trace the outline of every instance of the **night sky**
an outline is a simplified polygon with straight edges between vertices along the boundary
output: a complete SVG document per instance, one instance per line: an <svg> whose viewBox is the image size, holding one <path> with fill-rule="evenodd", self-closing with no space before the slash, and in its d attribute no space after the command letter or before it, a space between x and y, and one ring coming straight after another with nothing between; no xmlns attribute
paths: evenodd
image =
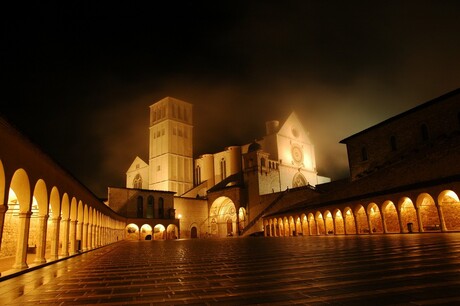
<svg viewBox="0 0 460 306"><path fill-rule="evenodd" d="M1 113L97 195L105 198L107 186L124 187L125 172L137 154L147 162L149 105L168 95L194 104L194 156L221 151L227 146L245 144L264 135L266 120L285 120L291 111L296 111L315 145L319 174L338 179L348 176L346 151L340 140L401 112L460 87L460 1L302 1L151 1L149 6L132 1L123 4L70 1L53 6L36 1L1 7Z"/></svg>

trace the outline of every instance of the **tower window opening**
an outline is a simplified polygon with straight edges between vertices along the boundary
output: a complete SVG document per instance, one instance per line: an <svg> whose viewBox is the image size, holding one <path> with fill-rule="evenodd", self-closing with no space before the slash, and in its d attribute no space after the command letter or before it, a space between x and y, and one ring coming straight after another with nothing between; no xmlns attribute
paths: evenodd
<svg viewBox="0 0 460 306"><path fill-rule="evenodd" d="M227 177L226 174L226 161L223 157L220 164L221 170L221 180L223 180Z"/></svg>

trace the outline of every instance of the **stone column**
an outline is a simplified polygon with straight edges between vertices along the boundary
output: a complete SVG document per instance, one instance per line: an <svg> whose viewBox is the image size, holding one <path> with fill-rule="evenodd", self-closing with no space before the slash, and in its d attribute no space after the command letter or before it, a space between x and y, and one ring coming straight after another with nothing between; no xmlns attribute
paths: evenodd
<svg viewBox="0 0 460 306"><path fill-rule="evenodd" d="M446 232L448 231L446 225L445 226L445 221L441 205L437 205L436 207L437 207L440 223L441 230L442 232Z"/></svg>
<svg viewBox="0 0 460 306"><path fill-rule="evenodd" d="M357 235L359 235L359 231L358 222L356 215L353 214L355 226L355 230Z"/></svg>
<svg viewBox="0 0 460 306"><path fill-rule="evenodd" d="M87 250L91 250L93 248L92 245L93 236L92 238L93 231L93 227L92 224L88 224L87 227Z"/></svg>
<svg viewBox="0 0 460 306"><path fill-rule="evenodd" d="M79 252L83 250L83 230L84 224L82 222L78 221L77 222L77 232L76 239L80 238L80 246L77 245L76 251Z"/></svg>
<svg viewBox="0 0 460 306"><path fill-rule="evenodd" d="M400 233L405 233L402 219L401 212L399 210L395 210L397 211L398 218L400 229Z"/></svg>
<svg viewBox="0 0 460 306"><path fill-rule="evenodd" d="M60 216L56 218L52 218L52 225L53 223L51 242L51 250L50 259L52 260L56 260L60 257L58 257L59 244L60 224L61 217Z"/></svg>
<svg viewBox="0 0 460 306"><path fill-rule="evenodd" d="M82 251L87 251L88 249L88 223L84 223L83 225L82 238Z"/></svg>
<svg viewBox="0 0 460 306"><path fill-rule="evenodd" d="M369 233L369 234L373 234L372 226L372 222L370 216L367 214L366 213L368 223Z"/></svg>
<svg viewBox="0 0 460 306"><path fill-rule="evenodd" d="M0 248L1 250L2 237L4 225L5 214L7 210L8 207L5 203L4 205L0 205ZM2 195L0 195L0 196L4 196Z"/></svg>
<svg viewBox="0 0 460 306"><path fill-rule="evenodd" d="M384 234L387 234L388 232L387 226L386 223L386 218L384 213L382 210L381 215L383 230Z"/></svg>
<svg viewBox="0 0 460 306"><path fill-rule="evenodd" d="M30 218L32 214L31 212L19 212L19 224L17 245L15 262L12 269L21 269L28 268L27 261L27 255L28 241L30 225Z"/></svg>
<svg viewBox="0 0 460 306"><path fill-rule="evenodd" d="M422 220L421 212L418 206L415 207L416 211L417 220L419 228L419 232L424 232Z"/></svg>
<svg viewBox="0 0 460 306"><path fill-rule="evenodd" d="M36 252L36 256L34 262L34 263L39 264L46 263L45 255L46 249L46 243L47 227L47 223L49 215L42 215L38 216L38 224L39 222L38 231L38 240Z"/></svg>
<svg viewBox="0 0 460 306"><path fill-rule="evenodd" d="M73 220L71 221L70 222L70 233L69 237L70 241L70 249L69 251L70 255L74 255L77 254L77 243L76 245L77 238L76 233L77 235L77 221Z"/></svg>
<svg viewBox="0 0 460 306"><path fill-rule="evenodd" d="M343 218L344 224L344 233L345 235L349 234L347 232L347 217L345 213Z"/></svg>
<svg viewBox="0 0 460 306"><path fill-rule="evenodd" d="M68 257L69 255L69 250L68 252L69 246L69 223L70 219L64 219L63 221L62 219L63 227L63 238L62 245L61 256Z"/></svg>
<svg viewBox="0 0 460 306"><path fill-rule="evenodd" d="M336 235L337 235L336 228L336 219L337 218L333 217L333 234Z"/></svg>

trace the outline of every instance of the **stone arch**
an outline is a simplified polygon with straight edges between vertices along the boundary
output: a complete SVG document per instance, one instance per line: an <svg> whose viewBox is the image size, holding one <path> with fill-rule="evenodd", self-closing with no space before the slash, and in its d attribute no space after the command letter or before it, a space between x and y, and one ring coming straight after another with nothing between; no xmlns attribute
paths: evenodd
<svg viewBox="0 0 460 306"><path fill-rule="evenodd" d="M324 211L323 215L325 227L325 234L327 235L331 235L335 234L334 229L334 222L332 214L329 210L325 210L327 211Z"/></svg>
<svg viewBox="0 0 460 306"><path fill-rule="evenodd" d="M245 208L240 206L238 214L239 228L238 226L240 233L247 225L247 213Z"/></svg>
<svg viewBox="0 0 460 306"><path fill-rule="evenodd" d="M59 245L60 249L61 249L60 254L64 256L68 256L68 248L69 238L68 240L69 230L70 208L70 202L69 197L67 193L64 193L62 197L61 205L61 209L60 232L60 237L59 241L60 241Z"/></svg>
<svg viewBox="0 0 460 306"><path fill-rule="evenodd" d="M12 268L19 269L27 268L27 251L30 225L31 205L31 188L27 172L22 168L16 170L13 175L8 190L8 195L7 202L8 208L5 214L4 225L3 231L9 233L8 237L3 238L2 247L0 251L0 257L15 256L15 262Z"/></svg>
<svg viewBox="0 0 460 306"><path fill-rule="evenodd" d="M303 235L303 230L301 220L299 216L297 215L294 220L295 222L295 234L296 236Z"/></svg>
<svg viewBox="0 0 460 306"><path fill-rule="evenodd" d="M153 230L153 240L165 240L166 229L165 229L164 225L160 224L156 224Z"/></svg>
<svg viewBox="0 0 460 306"><path fill-rule="evenodd" d="M450 190L444 190L439 194L438 199L438 206L441 209L444 221L445 226L445 230L452 231L460 231L460 203L458 195L454 191Z"/></svg>
<svg viewBox="0 0 460 306"><path fill-rule="evenodd" d="M316 221L314 216L313 213L309 213L307 217L309 226L309 231L310 235L319 235L318 232L316 224Z"/></svg>
<svg viewBox="0 0 460 306"><path fill-rule="evenodd" d="M139 238L141 240L152 240L153 238L153 228L148 224L143 224L140 229Z"/></svg>
<svg viewBox="0 0 460 306"><path fill-rule="evenodd" d="M345 207L344 211L343 209L344 224L344 228L345 234L357 234L356 229L356 223L353 211L350 207Z"/></svg>
<svg viewBox="0 0 460 306"><path fill-rule="evenodd" d="M33 194L32 207L32 211L28 244L31 249L35 251L36 256L34 262L40 264L46 262L45 257L48 213L49 208L48 203L48 193L47 189L46 184L41 178L36 182Z"/></svg>
<svg viewBox="0 0 460 306"><path fill-rule="evenodd" d="M50 248L47 248L47 253L46 257L52 260L57 260L58 258L59 238L61 206L61 197L58 189L55 185L51 190L49 198L49 207L47 231L47 245L50 245Z"/></svg>
<svg viewBox="0 0 460 306"><path fill-rule="evenodd" d="M77 253L77 228L78 208L77 199L73 196L71 201L70 208L70 231L69 235L70 245L70 255L73 255Z"/></svg>
<svg viewBox="0 0 460 306"><path fill-rule="evenodd" d="M284 224L284 236L287 237L292 235L292 230L290 225L290 221L288 217L286 215L283 220Z"/></svg>
<svg viewBox="0 0 460 306"><path fill-rule="evenodd" d="M27 172L22 168L15 171L11 180L9 191L8 200L8 209L14 210L18 212L30 212L31 206L31 187L29 182L29 178Z"/></svg>
<svg viewBox="0 0 460 306"><path fill-rule="evenodd" d="M426 193L422 193L417 197L416 204L418 210L419 222L419 226L421 229L421 231L441 231L441 224L436 204L433 198L430 194Z"/></svg>
<svg viewBox="0 0 460 306"><path fill-rule="evenodd" d="M171 240L178 239L179 237L179 231L178 227L174 224L169 224L166 229L166 239Z"/></svg>
<svg viewBox="0 0 460 306"><path fill-rule="evenodd" d="M323 216L321 212L319 211L317 211L315 215L315 218L317 230L317 234L320 235L325 235L326 233L325 225Z"/></svg>
<svg viewBox="0 0 460 306"><path fill-rule="evenodd" d="M49 219L51 219L60 217L61 202L60 195L58 188L54 186L51 190L50 194L49 213Z"/></svg>
<svg viewBox="0 0 460 306"><path fill-rule="evenodd" d="M221 196L215 200L211 206L209 215L211 230L210 235L217 237L225 237L232 236L236 234L237 217L235 204L229 197Z"/></svg>
<svg viewBox="0 0 460 306"><path fill-rule="evenodd" d="M272 219L271 228L271 232L273 237L278 237L279 229L278 223L276 218L274 219Z"/></svg>
<svg viewBox="0 0 460 306"><path fill-rule="evenodd" d="M405 233L409 232L410 226L412 229L412 231L416 232L420 231L419 226L416 209L412 201L409 197L404 197L399 200L398 205L398 209L400 213L400 222L401 232Z"/></svg>
<svg viewBox="0 0 460 306"><path fill-rule="evenodd" d="M308 221L307 217L304 212L303 214L301 214L300 218L302 229L302 234L305 236L310 234L309 232Z"/></svg>
<svg viewBox="0 0 460 306"><path fill-rule="evenodd" d="M368 217L364 208L362 205L358 204L355 209L354 212L357 230L357 234L362 234L369 233L369 228Z"/></svg>
<svg viewBox="0 0 460 306"><path fill-rule="evenodd" d="M397 233L401 232L399 219L398 214L396 207L392 201L388 200L382 204L382 209L383 225L386 230L384 231L387 233Z"/></svg>
<svg viewBox="0 0 460 306"><path fill-rule="evenodd" d="M344 220L341 212L340 209L335 209L332 214L334 222L335 234L345 234L344 224Z"/></svg>
<svg viewBox="0 0 460 306"><path fill-rule="evenodd" d="M287 236L293 236L295 235L294 231L295 233L295 221L293 216L289 216L286 220L288 225L289 231Z"/></svg>
<svg viewBox="0 0 460 306"><path fill-rule="evenodd" d="M379 208L377 204L372 202L367 207L367 213L369 221L369 229L371 233L383 233L384 231L383 227L382 216Z"/></svg>
<svg viewBox="0 0 460 306"><path fill-rule="evenodd" d="M136 224L132 223L127 225L126 224L125 230L126 234L125 235L125 239L130 240L138 240L139 238L139 228Z"/></svg>
<svg viewBox="0 0 460 306"><path fill-rule="evenodd" d="M284 237L285 235L284 227L284 223L282 218L279 218L277 221L279 231L278 229L278 236L280 237Z"/></svg>
<svg viewBox="0 0 460 306"><path fill-rule="evenodd" d="M43 216L48 214L49 207L48 206L48 193L46 183L41 179L40 179L36 182L33 194L33 206L35 204L38 206L36 207L32 207L33 213L34 213L38 216Z"/></svg>

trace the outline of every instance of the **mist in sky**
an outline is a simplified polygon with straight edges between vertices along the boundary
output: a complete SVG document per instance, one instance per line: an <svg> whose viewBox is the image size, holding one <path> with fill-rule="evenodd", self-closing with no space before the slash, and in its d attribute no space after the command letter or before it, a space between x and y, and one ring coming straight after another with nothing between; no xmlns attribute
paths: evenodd
<svg viewBox="0 0 460 306"><path fill-rule="evenodd" d="M106 186L125 186L125 171L137 155L148 162L148 133L149 105L168 95L194 104L194 156L218 152L231 145L242 145L264 136L266 120L284 121L292 111L296 112L315 145L317 166L320 175L338 179L348 176L346 149L340 140L399 113L460 87L460 20L457 15L460 10L460 2L455 1L172 1L165 4L128 4L121 6L74 2L52 6L39 3L18 7L5 7L2 18L1 71L3 76L0 112L100 197L106 197Z"/></svg>

